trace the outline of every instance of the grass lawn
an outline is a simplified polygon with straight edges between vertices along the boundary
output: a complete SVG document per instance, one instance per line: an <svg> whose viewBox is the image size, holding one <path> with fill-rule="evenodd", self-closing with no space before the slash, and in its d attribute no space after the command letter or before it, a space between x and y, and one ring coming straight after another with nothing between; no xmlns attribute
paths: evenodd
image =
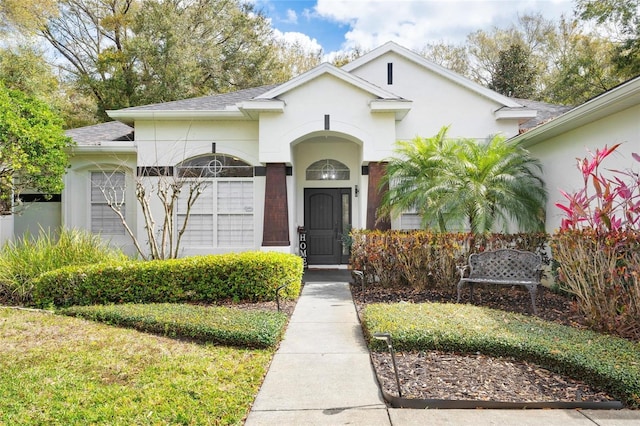
<svg viewBox="0 0 640 426"><path fill-rule="evenodd" d="M68 425L107 424L111 425L222 424L242 424L257 393L275 349L243 349L196 343L147 334L137 331L50 313L0 308L0 424L21 425L45 424Z"/></svg>

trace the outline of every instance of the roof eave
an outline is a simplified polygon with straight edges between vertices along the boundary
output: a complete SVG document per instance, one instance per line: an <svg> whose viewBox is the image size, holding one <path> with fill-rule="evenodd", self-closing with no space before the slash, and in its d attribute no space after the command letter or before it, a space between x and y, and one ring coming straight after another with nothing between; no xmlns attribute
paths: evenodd
<svg viewBox="0 0 640 426"><path fill-rule="evenodd" d="M134 125L135 121L146 121L150 120L167 121L193 121L216 120L232 120L247 119L246 115L236 108L231 108L224 110L191 110L169 111L165 110L143 111L132 111L112 110L106 111L107 115L114 119L129 125Z"/></svg>
<svg viewBox="0 0 640 426"><path fill-rule="evenodd" d="M497 120L501 120L520 119L529 119L537 117L537 111L531 109L523 108L502 108L495 111L494 114Z"/></svg>
<svg viewBox="0 0 640 426"><path fill-rule="evenodd" d="M99 144L93 145L77 145L70 147L71 151L75 154L98 153L106 153L129 154L135 154L137 151L136 146L134 142L123 142L103 141Z"/></svg>
<svg viewBox="0 0 640 426"><path fill-rule="evenodd" d="M248 117L255 120L259 118L259 114L264 112L275 113L283 113L285 108L285 102L280 100L262 99L253 99L236 104L237 109Z"/></svg>
<svg viewBox="0 0 640 426"><path fill-rule="evenodd" d="M369 102L370 109L372 113L389 112L394 113L396 121L402 120L408 113L412 109L413 102L409 100L393 100L382 99L378 100L373 100Z"/></svg>

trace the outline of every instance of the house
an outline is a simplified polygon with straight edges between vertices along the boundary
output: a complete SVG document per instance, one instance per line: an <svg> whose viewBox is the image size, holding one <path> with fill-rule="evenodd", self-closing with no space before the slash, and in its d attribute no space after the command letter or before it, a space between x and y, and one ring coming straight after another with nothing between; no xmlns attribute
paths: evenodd
<svg viewBox="0 0 640 426"><path fill-rule="evenodd" d="M121 190L120 202L128 224L141 241L145 241L144 221L134 193L136 179L156 180L168 176L203 176L209 183L191 211L190 221L182 241L182 255L251 250L273 250L303 254L310 265L336 265L348 263L348 253L341 236L351 228L413 228L417 218L411 212L389 221L378 221L375 214L381 198L379 190L385 159L392 155L395 141L435 135L443 125L450 125L449 136L482 140L499 132L511 138L519 134L521 124L536 117L536 111L443 68L391 41L340 68L325 63L280 85L259 87L225 94L107 111L113 122L68 131L77 143L61 197L32 209L15 218L14 228L17 235L33 229L46 215L45 224L94 230L131 253L134 249L119 220L110 210L98 188L106 182ZM175 219L180 220L186 214L183 199Z"/></svg>
<svg viewBox="0 0 640 426"><path fill-rule="evenodd" d="M546 212L546 231L552 233L559 228L562 218L562 211L554 205L558 202L567 204L560 191L573 192L584 187L582 175L577 166L577 160L586 157L605 146L621 145L605 162L603 168L622 170L634 168L635 172L639 171L638 163L633 160L631 153L640 153L640 75L536 127L514 138L513 141L520 143L542 162L544 169L544 178L549 194Z"/></svg>

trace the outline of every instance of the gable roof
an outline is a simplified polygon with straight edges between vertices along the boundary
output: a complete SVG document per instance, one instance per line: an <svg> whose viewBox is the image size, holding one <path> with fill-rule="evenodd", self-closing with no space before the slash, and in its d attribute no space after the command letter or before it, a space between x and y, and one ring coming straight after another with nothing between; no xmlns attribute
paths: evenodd
<svg viewBox="0 0 640 426"><path fill-rule="evenodd" d="M391 41L367 53L342 67L344 71L351 72L379 57L387 53L392 52L401 56L457 84L509 108L522 108L524 107L512 99L487 88L433 62L414 52Z"/></svg>
<svg viewBox="0 0 640 426"><path fill-rule="evenodd" d="M314 68L258 96L257 99L265 99L274 98L303 85L323 75L331 75L366 92L373 94L380 99L397 100L401 100L402 98L363 79L347 72L329 63L325 62Z"/></svg>
<svg viewBox="0 0 640 426"><path fill-rule="evenodd" d="M253 111L266 110L274 110L273 106L269 107L261 102L268 101L274 101L280 96L294 89L302 86L322 76L329 75L373 95L376 99L369 100L369 106L372 112L391 112L395 113L396 119L400 120L406 116L412 105L412 101L404 99L365 80L349 73L328 63L323 63L318 66L258 96L252 100L239 104L239 108L249 114Z"/></svg>
<svg viewBox="0 0 640 426"><path fill-rule="evenodd" d="M534 145L553 137L580 127L584 125L640 104L640 75L611 89L597 96L559 116L527 132L513 138L514 142L521 143L525 148Z"/></svg>
<svg viewBox="0 0 640 426"><path fill-rule="evenodd" d="M496 119L530 119L536 116L536 111L494 91L490 90L419 55L393 42L389 42L340 68L328 63L324 63L282 84L257 87L228 93L107 111L108 115L112 118L131 125L137 120L167 119L184 120L225 119L255 119L262 111L283 112L286 104L277 97L324 75L329 75L375 96L370 102L371 112L394 112L397 119L402 119L411 108L412 102L374 84L352 73L352 71L389 52L393 52L479 95L496 102L499 106L495 111Z"/></svg>
<svg viewBox="0 0 640 426"><path fill-rule="evenodd" d="M211 96L201 97L107 111L108 116L124 123L133 124L138 119L166 118L171 119L207 119L218 117L229 119L237 119L256 118L256 113L263 111L284 111L284 104L277 97L309 82L323 75L331 75L366 92L370 93L377 98L371 101L370 106L372 111L383 112L395 112L398 119L402 118L411 107L411 101L406 100L367 81L342 70L328 63L324 63L280 85L271 85L241 90L229 93Z"/></svg>

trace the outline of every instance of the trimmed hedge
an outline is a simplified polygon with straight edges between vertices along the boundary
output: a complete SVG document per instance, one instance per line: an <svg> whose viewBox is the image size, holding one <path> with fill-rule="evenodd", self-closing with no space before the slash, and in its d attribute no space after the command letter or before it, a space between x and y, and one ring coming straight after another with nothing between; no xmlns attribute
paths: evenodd
<svg viewBox="0 0 640 426"><path fill-rule="evenodd" d="M281 312L237 309L217 306L202 306L179 304L121 304L123 305L77 306L63 309L58 312L63 314L125 327L175 338L186 338L198 341L247 348L274 348L281 340L287 321L287 315Z"/></svg>
<svg viewBox="0 0 640 426"><path fill-rule="evenodd" d="M546 368L581 380L605 391L632 407L640 409L640 344L624 339L587 330L582 330L544 321L539 318L469 305L424 303L420 304L369 304L363 312L363 325L372 350L382 351L386 349L384 342L369 338L376 333L390 333L395 350L439 350L453 352L473 353L478 352L493 356L506 356L536 363Z"/></svg>
<svg viewBox="0 0 640 426"><path fill-rule="evenodd" d="M512 248L531 251L540 254L544 264L550 264L546 249L548 235L544 233L492 234L475 235L468 233L442 233L425 230L411 231L387 231L353 230L351 234L352 242L350 262L353 268L363 271L366 282L379 284L383 286L410 286L417 289L432 288L453 289L459 277L455 266L466 264L470 254L503 248Z"/></svg>
<svg viewBox="0 0 640 426"><path fill-rule="evenodd" d="M34 305L40 307L128 303L165 303L188 302L210 303L222 300L247 301L252 302L274 300L277 287L288 284L281 292L281 297L292 299L299 295L304 266L300 257L290 254L270 252L245 252L220 255L198 256L170 260L114 262L81 266L70 266L43 274L34 283Z"/></svg>

